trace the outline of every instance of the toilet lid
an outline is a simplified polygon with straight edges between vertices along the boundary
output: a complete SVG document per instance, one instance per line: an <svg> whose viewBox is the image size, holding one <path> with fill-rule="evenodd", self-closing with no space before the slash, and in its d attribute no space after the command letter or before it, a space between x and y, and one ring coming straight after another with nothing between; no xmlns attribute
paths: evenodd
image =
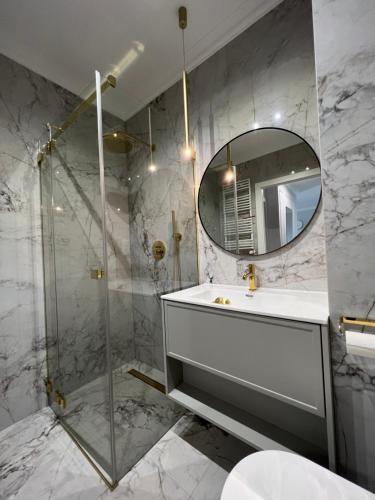
<svg viewBox="0 0 375 500"><path fill-rule="evenodd" d="M237 464L227 478L221 496L221 500L337 500L375 500L375 495L301 456L291 453L279 451L261 451L248 456Z"/></svg>

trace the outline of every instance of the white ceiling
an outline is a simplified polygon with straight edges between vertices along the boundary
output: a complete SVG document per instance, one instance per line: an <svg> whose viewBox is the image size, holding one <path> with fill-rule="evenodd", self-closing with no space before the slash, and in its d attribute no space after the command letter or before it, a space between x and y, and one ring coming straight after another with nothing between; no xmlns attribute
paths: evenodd
<svg viewBox="0 0 375 500"><path fill-rule="evenodd" d="M230 143L231 147L231 158L233 163L237 165L279 150L301 143L302 139L296 135L287 131L280 129L262 129L255 130L250 133L246 133L235 139ZM227 156L226 148L223 148L216 156L210 167L211 168L226 166Z"/></svg>
<svg viewBox="0 0 375 500"><path fill-rule="evenodd" d="M188 8L188 27L185 31L188 70L198 65L278 4L281 0L32 0L2 0L0 4L0 52L80 96L94 78L94 70L98 69L103 75L111 73L118 77L118 87L106 99L106 108L125 120L177 81L180 77L182 62L181 32L178 26L177 15L178 7L182 4Z"/></svg>

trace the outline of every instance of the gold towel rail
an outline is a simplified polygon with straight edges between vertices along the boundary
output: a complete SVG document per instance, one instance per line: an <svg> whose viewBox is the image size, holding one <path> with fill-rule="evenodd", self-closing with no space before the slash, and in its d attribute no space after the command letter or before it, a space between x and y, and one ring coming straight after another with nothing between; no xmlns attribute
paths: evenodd
<svg viewBox="0 0 375 500"><path fill-rule="evenodd" d="M362 319L351 317L342 316L340 319L339 327L339 331L343 333L345 329L345 325L359 326L366 327L375 328L375 320L366 319Z"/></svg>

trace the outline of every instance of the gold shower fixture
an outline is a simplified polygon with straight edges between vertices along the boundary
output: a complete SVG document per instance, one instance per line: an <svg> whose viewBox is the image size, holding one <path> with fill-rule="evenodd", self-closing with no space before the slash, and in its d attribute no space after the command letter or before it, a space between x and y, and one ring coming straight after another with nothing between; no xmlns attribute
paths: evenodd
<svg viewBox="0 0 375 500"><path fill-rule="evenodd" d="M125 131L126 130L117 129L103 134L103 140L104 146L106 150L112 153L128 153L133 149L134 145L139 144L143 145L147 147L151 150L155 150L155 145L151 143L144 141L138 137L132 135Z"/></svg>
<svg viewBox="0 0 375 500"><path fill-rule="evenodd" d="M184 35L184 31L187 26L187 11L186 7L182 6L178 9L179 21L179 26L181 30L182 36L183 65L182 79L183 87L183 94L184 116L185 138L185 142L184 146L183 155L186 160L195 160L195 151L190 141L189 121L188 102L188 85L186 67L185 40Z"/></svg>

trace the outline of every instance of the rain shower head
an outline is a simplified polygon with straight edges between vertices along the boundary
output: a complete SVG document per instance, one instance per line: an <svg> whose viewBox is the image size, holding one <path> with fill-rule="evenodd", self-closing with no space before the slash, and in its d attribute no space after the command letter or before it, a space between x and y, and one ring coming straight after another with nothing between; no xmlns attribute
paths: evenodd
<svg viewBox="0 0 375 500"><path fill-rule="evenodd" d="M113 130L110 132L108 132L103 135L103 141L105 149L110 152L115 153L126 153L130 152L135 144L140 144L147 147L152 151L156 150L155 149L155 145L146 142L138 137L130 135L130 134L123 130Z"/></svg>
<svg viewBox="0 0 375 500"><path fill-rule="evenodd" d="M114 153L127 153L131 151L135 143L140 141L138 139L130 135L121 129L117 131L109 132L104 134L103 137L104 146L107 151Z"/></svg>

